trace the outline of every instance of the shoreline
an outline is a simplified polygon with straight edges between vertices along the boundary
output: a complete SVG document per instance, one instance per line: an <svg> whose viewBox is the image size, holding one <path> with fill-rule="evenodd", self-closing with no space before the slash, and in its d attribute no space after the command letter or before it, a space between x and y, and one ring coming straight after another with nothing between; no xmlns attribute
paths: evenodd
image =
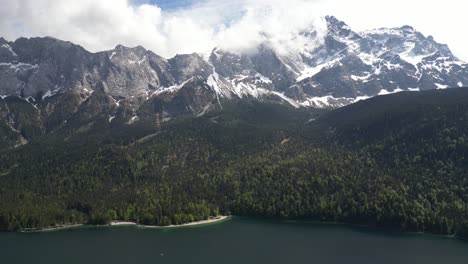
<svg viewBox="0 0 468 264"><path fill-rule="evenodd" d="M62 225L53 227L39 228L27 228L19 230L6 229L2 231L12 231L22 233L32 233L47 232L62 231L71 229L88 228L124 227L133 227L145 229L173 229L187 227L200 226L220 223L233 218L231 214L230 216L223 216L211 217L211 219L192 222L178 225L160 226L144 225L136 223L138 222L116 220L106 225L96 225L78 224ZM464 241L468 242L468 237L457 236L457 234L444 235L425 231L418 232L414 231L409 231L389 229L384 227L379 227L367 225L352 224L344 222L328 222L286 219L282 220L276 219L278 223L303 224L328 225L347 226L353 228L363 228L369 230L376 230L382 232L386 232L410 235L424 235Z"/></svg>
<svg viewBox="0 0 468 264"><path fill-rule="evenodd" d="M370 225L362 224L357 224L342 222L317 221L299 220L294 220L280 220L278 221L283 223L302 224L325 225L338 226L342 226L349 227L355 229L363 229L371 231L383 232L388 233L408 235L421 235L437 237L441 237L449 239L455 239L464 241L468 241L468 239L461 236L457 236L457 234L441 234L435 233L428 231L407 231L402 229L396 228L382 227Z"/></svg>
<svg viewBox="0 0 468 264"><path fill-rule="evenodd" d="M231 218L231 216L219 216L217 217L213 217L207 220L202 220L178 225L160 226L143 225L136 222L126 221L113 221L107 225L98 225L96 226L83 224L63 225L51 227L39 228L27 228L19 230L19 232L24 233L47 232L59 231L77 228L86 227L98 227L96 228L105 227L134 226L140 228L156 229L175 228L206 225L217 223L224 221Z"/></svg>
<svg viewBox="0 0 468 264"><path fill-rule="evenodd" d="M182 224L178 225L160 226L144 225L129 221L112 221L110 225L108 226L135 226L143 228L154 229L176 228L184 227L195 226L210 224L221 222L230 218L232 217L230 216L217 216L219 217L214 217L207 220L203 220Z"/></svg>
<svg viewBox="0 0 468 264"><path fill-rule="evenodd" d="M37 228L27 228L19 230L19 232L24 233L44 232L48 232L57 231L63 230L76 228L83 227L86 225L84 224L72 224L68 225L62 225L53 227Z"/></svg>

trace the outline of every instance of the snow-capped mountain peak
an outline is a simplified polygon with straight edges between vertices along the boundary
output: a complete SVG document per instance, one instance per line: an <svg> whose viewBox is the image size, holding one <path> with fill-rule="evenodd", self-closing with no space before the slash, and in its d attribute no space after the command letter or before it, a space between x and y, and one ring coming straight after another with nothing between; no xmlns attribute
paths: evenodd
<svg viewBox="0 0 468 264"><path fill-rule="evenodd" d="M165 115L188 112L197 114L204 113L213 107L222 105L224 100L248 98L279 101L298 107L339 107L371 97L394 92L439 89L468 85L468 65L454 56L447 45L437 43L432 36L425 36L410 26L395 28L383 28L360 32L353 31L346 23L332 16L328 16L323 19L326 31L315 27L300 33L298 39L305 40L304 48L297 51L279 52L265 43L258 46L257 51L244 54L216 48L205 58L197 54L181 54L169 59L163 58L140 46L131 48L118 45L113 50L92 53L72 43L50 38L21 38L11 43L0 37L0 97L16 96L34 102L34 107L49 103L55 98L68 95L76 96L76 105L70 108L78 111L80 104L100 97L104 93L112 104L106 116L114 117L112 122L123 119L130 122L140 108L158 110Z"/></svg>

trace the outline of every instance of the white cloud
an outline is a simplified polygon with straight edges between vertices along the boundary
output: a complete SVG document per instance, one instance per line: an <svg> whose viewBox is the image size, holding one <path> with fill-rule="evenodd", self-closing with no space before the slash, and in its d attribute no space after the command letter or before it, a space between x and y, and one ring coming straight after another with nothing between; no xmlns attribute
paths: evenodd
<svg viewBox="0 0 468 264"><path fill-rule="evenodd" d="M316 28L320 25L325 24L323 20L313 12L313 2L307 1L247 1L242 18L236 22L228 26L223 28L217 33L215 41L221 48L232 50L244 51L254 48L262 43L266 43L273 47L278 51L284 53L301 49L307 45L307 39L300 37L300 32Z"/></svg>
<svg viewBox="0 0 468 264"><path fill-rule="evenodd" d="M468 41L468 36L462 32L465 4L458 0L433 1L413 0L374 1L370 0L287 0L204 0L186 9L164 10L143 0L0 0L0 34L8 39L13 40L21 36L51 36L77 43L92 51L111 49L118 44L129 46L141 45L167 58L176 54L196 52L206 53L216 46L233 50L252 51L260 42L267 42L278 50L284 52L304 47L305 40L297 37L297 32L322 25L322 20L313 18L328 14L335 15L349 24L353 29L362 30L386 26L399 26L408 24L428 35L434 35L437 41L448 43L459 57L468 58L468 52L465 48Z"/></svg>
<svg viewBox="0 0 468 264"><path fill-rule="evenodd" d="M208 53L216 46L237 51L247 51L256 47L259 43L267 41L280 50L290 50L298 47L301 42L297 37L297 31L310 27L314 20L310 10L312 2L303 0L281 1L244 0L224 1L208 0L186 9L165 12L155 5L145 4L134 4L139 1L115 0L0 0L2 7L0 15L0 31L8 39L12 40L22 36L51 36L77 43L92 51L110 49L119 44L130 46L141 45L157 53L167 57L177 54L195 52Z"/></svg>

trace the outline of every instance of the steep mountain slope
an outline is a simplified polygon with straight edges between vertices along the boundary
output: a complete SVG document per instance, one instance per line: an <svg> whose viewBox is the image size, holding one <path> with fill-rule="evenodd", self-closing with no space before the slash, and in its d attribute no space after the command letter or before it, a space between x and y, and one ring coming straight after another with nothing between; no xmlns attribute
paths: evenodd
<svg viewBox="0 0 468 264"><path fill-rule="evenodd" d="M264 43L254 52L243 54L216 49L205 59L197 54L178 55L170 59L165 59L141 47L129 48L119 45L113 50L96 53L91 53L79 46L52 38L21 38L11 43L0 37L0 129L4 132L0 142L1 147L12 147L21 145L43 135L55 132L74 133L92 128L102 122L122 124L131 124L146 119L159 124L182 115L201 115L220 109L230 101L240 99L254 99L264 102L275 102L301 107L335 108L378 95L401 91L427 90L461 86L468 83L468 65L456 58L446 45L437 44L432 37L426 37L409 26L391 29L380 29L358 33L334 17L325 17L327 32L317 32L315 28L299 34L308 41L301 50L292 52L278 51Z"/></svg>
<svg viewBox="0 0 468 264"><path fill-rule="evenodd" d="M337 107L378 95L401 91L413 91L459 87L468 82L468 65L456 58L446 45L438 44L431 36L425 37L410 26L388 29L380 29L359 33L355 32L344 23L329 15L324 19L328 27L322 42L320 33L315 30L301 33L312 43L322 44L305 46L300 52L286 53L278 53L264 46L258 47L258 52L251 56L215 50L209 60L215 67L218 74L228 80L241 91L243 87L258 87L258 82L262 80L275 90L292 99L292 103L301 106L326 107Z"/></svg>
<svg viewBox="0 0 468 264"><path fill-rule="evenodd" d="M335 221L388 227L411 231L426 231L467 236L468 170L466 158L468 151L468 88L439 91L409 92L369 99L331 112L309 108L295 108L286 105L260 103L256 100L235 100L225 103L223 110L216 109L200 117L186 116L172 120L159 127L150 120L144 119L131 125L95 121L98 125L64 137L59 133L45 137L20 148L0 151L0 226L6 228L40 227L64 223L105 223L113 219L137 221L141 223L164 225L202 219L218 213L227 214Z"/></svg>

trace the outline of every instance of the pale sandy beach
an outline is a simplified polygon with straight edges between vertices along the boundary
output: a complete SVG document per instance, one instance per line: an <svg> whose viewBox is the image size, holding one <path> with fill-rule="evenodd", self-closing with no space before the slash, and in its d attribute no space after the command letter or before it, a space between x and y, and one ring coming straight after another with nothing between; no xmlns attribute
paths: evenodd
<svg viewBox="0 0 468 264"><path fill-rule="evenodd" d="M159 226L140 225L134 222L124 221L115 221L111 222L110 226L125 226L134 225L139 227L150 228L173 228L191 226L201 225L214 223L222 221L227 219L231 216L220 216L206 220L199 221L187 223L179 225Z"/></svg>
<svg viewBox="0 0 468 264"><path fill-rule="evenodd" d="M73 225L64 225L51 227L43 228L26 228L19 231L21 232L43 232L56 231L68 229L72 228L76 228L84 226L84 224L77 224Z"/></svg>
<svg viewBox="0 0 468 264"><path fill-rule="evenodd" d="M206 220L199 221L178 225L161 226L157 226L141 225L137 223L128 221L114 221L107 225L101 226L99 227L114 226L136 226L144 228L173 228L191 226L201 225L214 223L222 221L231 217L229 216L220 216ZM45 232L56 231L74 228L83 227L87 225L81 224L76 224L74 225L64 225L52 227L42 228L26 229L22 229L21 232Z"/></svg>

